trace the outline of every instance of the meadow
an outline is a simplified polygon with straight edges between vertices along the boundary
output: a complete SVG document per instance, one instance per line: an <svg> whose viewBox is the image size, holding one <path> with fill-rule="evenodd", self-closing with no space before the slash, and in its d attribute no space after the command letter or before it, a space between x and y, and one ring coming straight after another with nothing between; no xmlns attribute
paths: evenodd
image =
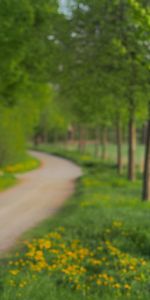
<svg viewBox="0 0 150 300"><path fill-rule="evenodd" d="M141 190L141 183L140 174L135 183L128 182L124 174L118 177L114 164L101 162L99 159L95 159L89 154L81 155L73 151L53 150L54 153L69 158L81 165L85 174L77 181L75 194L64 206L58 214L51 219L48 219L35 228L26 233L22 238L16 249L1 259L1 268L0 291L2 300L15 300L17 299L26 300L30 299L35 300L71 300L82 299L95 300L138 299L149 300L150 286L149 280L150 274L150 264L149 260L150 252L150 235L148 229L150 225L149 213L150 211L150 204L141 202L140 198ZM39 149L48 152L52 151L51 147L44 146Z"/></svg>

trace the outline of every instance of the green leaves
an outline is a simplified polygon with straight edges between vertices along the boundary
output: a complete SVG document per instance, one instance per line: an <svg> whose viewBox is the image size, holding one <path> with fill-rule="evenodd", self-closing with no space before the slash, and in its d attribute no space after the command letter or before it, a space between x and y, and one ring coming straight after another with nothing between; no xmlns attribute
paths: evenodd
<svg viewBox="0 0 150 300"><path fill-rule="evenodd" d="M51 56L48 35L51 35L55 15L57 14L58 2L53 0L18 0L0 0L0 111L1 115L0 136L1 145L0 150L0 163L6 160L13 161L15 157L19 156L19 153L25 150L26 139L30 137L39 120L41 106L45 106L45 97L51 96L48 88L50 68L50 60Z"/></svg>

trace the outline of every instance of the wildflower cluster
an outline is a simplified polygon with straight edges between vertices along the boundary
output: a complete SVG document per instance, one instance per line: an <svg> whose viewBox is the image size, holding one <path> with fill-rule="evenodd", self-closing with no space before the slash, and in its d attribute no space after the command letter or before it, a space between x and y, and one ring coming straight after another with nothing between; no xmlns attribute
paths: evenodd
<svg viewBox="0 0 150 300"><path fill-rule="evenodd" d="M86 177L82 179L82 183L85 188L92 187L99 187L101 184L100 180L98 178L94 178Z"/></svg>
<svg viewBox="0 0 150 300"><path fill-rule="evenodd" d="M29 159L20 163L15 164L6 166L3 170L4 172L9 173L20 173L25 172L29 170L35 169L39 164L38 160L34 159L30 158L32 159Z"/></svg>
<svg viewBox="0 0 150 300"><path fill-rule="evenodd" d="M85 161L85 163L88 162L93 161L93 157L89 154L83 154L85 155L80 155L80 161L84 163Z"/></svg>
<svg viewBox="0 0 150 300"><path fill-rule="evenodd" d="M10 261L9 278L7 276L7 285L16 286L22 289L27 285L29 285L31 280L36 280L37 275L47 274L50 277L57 278L57 282L67 286L73 289L79 290L85 294L91 293L95 291L102 293L109 290L112 293L129 295L131 292L138 293L141 285L147 286L149 281L150 271L147 260L134 257L123 252L114 246L109 240L97 242L94 247L87 245L83 245L82 240L66 240L65 230L62 228L56 232L52 232L48 234L41 239L35 239L31 242L25 242L25 252L21 260L17 255L14 261ZM119 227L122 225L117 221L114 226ZM24 276L22 281L22 275Z"/></svg>

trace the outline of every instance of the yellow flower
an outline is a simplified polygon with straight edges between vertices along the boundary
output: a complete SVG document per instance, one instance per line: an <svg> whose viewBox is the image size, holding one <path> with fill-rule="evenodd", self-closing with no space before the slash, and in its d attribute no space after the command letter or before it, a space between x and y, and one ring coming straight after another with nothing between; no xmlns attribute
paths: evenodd
<svg viewBox="0 0 150 300"><path fill-rule="evenodd" d="M119 289L120 288L120 284L118 283L117 283L113 285L114 288Z"/></svg>
<svg viewBox="0 0 150 300"><path fill-rule="evenodd" d="M131 289L131 286L127 284L125 284L124 287L126 289Z"/></svg>
<svg viewBox="0 0 150 300"><path fill-rule="evenodd" d="M135 270L135 268L132 264L131 266L129 266L130 271L131 270Z"/></svg>
<svg viewBox="0 0 150 300"><path fill-rule="evenodd" d="M120 221L115 221L111 224L115 227L119 227L117 228L122 227L123 223Z"/></svg>
<svg viewBox="0 0 150 300"><path fill-rule="evenodd" d="M147 264L145 260L141 259L141 264L144 266Z"/></svg>
<svg viewBox="0 0 150 300"><path fill-rule="evenodd" d="M97 285L102 285L102 281L99 279L96 281Z"/></svg>
<svg viewBox="0 0 150 300"><path fill-rule="evenodd" d="M103 263L99 260L95 259L90 259L90 263L93 265L101 265Z"/></svg>
<svg viewBox="0 0 150 300"><path fill-rule="evenodd" d="M11 275L12 274L14 276L16 276L19 272L19 270L11 270L9 271Z"/></svg>

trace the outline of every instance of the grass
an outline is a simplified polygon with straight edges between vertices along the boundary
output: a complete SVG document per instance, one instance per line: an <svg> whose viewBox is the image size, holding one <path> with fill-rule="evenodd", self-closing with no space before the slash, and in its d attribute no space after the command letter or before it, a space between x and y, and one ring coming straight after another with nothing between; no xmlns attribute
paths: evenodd
<svg viewBox="0 0 150 300"><path fill-rule="evenodd" d="M2 191L14 185L18 182L16 175L22 173L33 170L39 167L40 163L41 162L37 159L29 155L25 155L18 163L14 164L8 165L0 169L0 191Z"/></svg>
<svg viewBox="0 0 150 300"><path fill-rule="evenodd" d="M19 162L14 164L8 165L7 166L3 168L3 171L10 174L15 174L22 173L33 170L39 167L40 165L40 161L36 158L30 155L27 154L22 157L22 158Z"/></svg>
<svg viewBox="0 0 150 300"><path fill-rule="evenodd" d="M5 173L2 173L0 176L0 191L3 191L4 189L8 189L7 188L12 186L17 183L17 180L14 175Z"/></svg>
<svg viewBox="0 0 150 300"><path fill-rule="evenodd" d="M55 143L57 144L52 144L48 146L46 144L45 146L41 145L38 146L38 150L43 149L47 151L57 152L59 148L59 151L64 153L66 150L70 152L74 152L78 151L78 146L77 144L69 143L66 145L65 145L61 143ZM144 161L145 147L145 146L141 144L137 144L135 155L135 157L137 168L140 171L140 173L143 168ZM106 155L107 157L107 161L111 162L112 163L116 163L117 159L117 152L116 145L114 144L109 143L107 147ZM122 156L124 167L127 165L128 157L128 145L124 143L122 145ZM91 155L93 158L95 155L95 145L91 143L87 143L86 147L85 149L87 154ZM101 156L102 149L100 145L99 148L99 156Z"/></svg>
<svg viewBox="0 0 150 300"><path fill-rule="evenodd" d="M110 143L107 148L107 155L110 160L115 161L116 159L116 145ZM144 150L145 146L140 144L137 144L136 151L136 161L141 163L143 159L144 155ZM127 162L128 150L128 145L124 143L123 142L122 149L122 154L125 162ZM94 145L89 145L91 144L87 145L87 149L89 153L93 154L94 152ZM99 153L101 153L101 148L99 145Z"/></svg>
<svg viewBox="0 0 150 300"><path fill-rule="evenodd" d="M81 164L84 170L84 176L78 181L75 195L70 199L59 213L55 217L48 219L35 228L26 233L19 248L7 258L1 260L1 270L2 278L0 283L2 300L26 300L30 299L35 300L79 300L83 299L92 300L140 299L145 300L149 300L150 286L149 282L150 274L150 234L148 230L150 226L150 204L140 202L141 186L141 180L139 179L134 183L128 182L124 176L118 177L114 165L99 162L88 155L81 156L73 152L65 152L61 151L61 155L71 158ZM44 145L44 150L48 152L49 148ZM54 152L60 153L56 148Z"/></svg>

